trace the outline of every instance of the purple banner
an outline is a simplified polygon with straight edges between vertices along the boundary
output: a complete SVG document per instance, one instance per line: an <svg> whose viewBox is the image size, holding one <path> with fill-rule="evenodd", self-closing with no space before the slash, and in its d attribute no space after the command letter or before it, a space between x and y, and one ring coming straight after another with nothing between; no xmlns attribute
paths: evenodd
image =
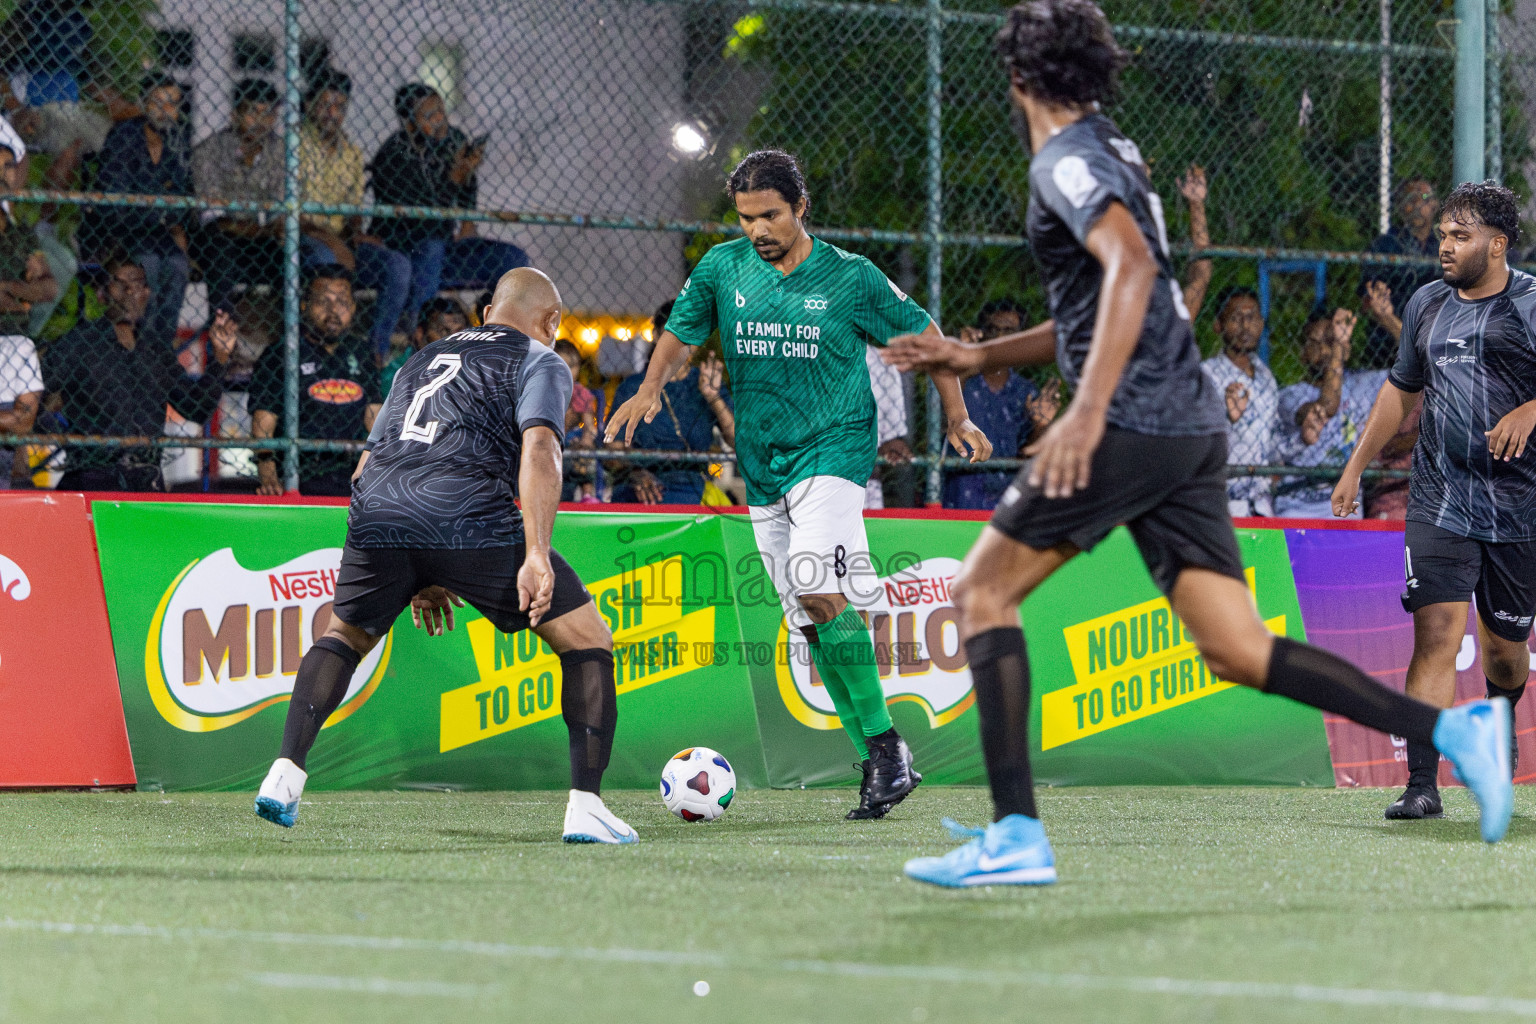
<svg viewBox="0 0 1536 1024"><path fill-rule="evenodd" d="M1403 536L1400 530L1287 529L1287 537L1297 593L1308 640L1355 663L1380 682L1402 691L1413 646L1412 618L1401 605L1404 582ZM1375 732L1338 717L1324 715L1336 786L1400 787L1407 781L1405 741ZM1456 703L1482 698L1486 693L1472 611L1457 659ZM1516 730L1519 737L1521 769L1515 782L1536 782L1536 714L1530 701L1523 701L1516 711ZM1440 785L1455 785L1448 762L1441 761Z"/></svg>

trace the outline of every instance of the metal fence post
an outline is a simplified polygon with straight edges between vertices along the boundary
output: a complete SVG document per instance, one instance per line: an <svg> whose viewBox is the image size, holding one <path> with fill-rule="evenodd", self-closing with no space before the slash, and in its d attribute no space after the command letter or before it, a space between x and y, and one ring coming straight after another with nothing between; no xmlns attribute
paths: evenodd
<svg viewBox="0 0 1536 1024"><path fill-rule="evenodd" d="M928 143L927 164L928 177L925 233L928 240L927 283L928 311L935 322L942 325L943 213L942 122L943 59L943 34L944 24L942 0L928 0L927 29L927 124ZM929 463L925 490L925 503L932 507L941 502L944 425L937 390L930 378L927 391L927 423Z"/></svg>
<svg viewBox="0 0 1536 1024"><path fill-rule="evenodd" d="M1503 173L1502 132L1502 59L1499 22L1500 0L1486 0L1486 74L1487 94L1486 126L1487 136L1486 176L1502 182Z"/></svg>
<svg viewBox="0 0 1536 1024"><path fill-rule="evenodd" d="M299 488L299 450L296 442L299 436L299 290L300 250L299 129L301 109L300 26L300 0L285 0L284 49L285 85L283 127L285 165L284 174L284 227L283 314L285 357L285 436L288 441L285 465L285 488L291 492Z"/></svg>
<svg viewBox="0 0 1536 1024"><path fill-rule="evenodd" d="M1486 0L1456 0L1454 116L1453 166L1455 182L1480 181L1485 177L1484 168L1486 113Z"/></svg>
<svg viewBox="0 0 1536 1024"><path fill-rule="evenodd" d="M1389 232L1391 224L1392 188L1392 94L1391 90L1392 72L1392 0L1380 0L1380 30L1381 52L1379 60L1379 119L1378 233L1384 235Z"/></svg>

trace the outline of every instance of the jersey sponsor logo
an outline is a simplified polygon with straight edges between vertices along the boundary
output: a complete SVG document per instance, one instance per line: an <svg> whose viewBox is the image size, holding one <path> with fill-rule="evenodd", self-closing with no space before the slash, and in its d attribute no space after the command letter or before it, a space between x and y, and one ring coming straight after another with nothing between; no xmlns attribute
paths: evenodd
<svg viewBox="0 0 1536 1024"><path fill-rule="evenodd" d="M1041 696L1041 750L1049 750L1232 689L1236 684L1216 678L1206 666L1191 637L1165 598L1161 597L1065 627L1063 633L1076 682ZM1282 614L1264 623L1275 635L1285 635L1286 619ZM1250 592L1256 591L1256 572L1251 568L1245 571Z"/></svg>
<svg viewBox="0 0 1536 1024"><path fill-rule="evenodd" d="M326 404L341 405L351 404L364 399L364 388L355 381L338 378L327 378L312 383L307 389L310 399Z"/></svg>
<svg viewBox="0 0 1536 1024"><path fill-rule="evenodd" d="M682 287L681 292L686 293L691 285L691 274L685 281L684 285Z"/></svg>
<svg viewBox="0 0 1536 1024"><path fill-rule="evenodd" d="M249 569L241 565L229 547L192 561L167 587L151 618L145 650L145 675L153 704L170 725L187 732L210 732L230 727L290 698L301 658L329 625L342 549L333 547L312 550L268 569ZM328 729L356 711L377 690L388 662L392 639L388 637L362 659L338 710L325 724Z"/></svg>
<svg viewBox="0 0 1536 1024"><path fill-rule="evenodd" d="M907 301L908 296L901 288L887 277L887 285L897 297L899 301Z"/></svg>
<svg viewBox="0 0 1536 1024"><path fill-rule="evenodd" d="M950 585L961 564L954 558L930 558L878 580L878 589L861 581L859 587L869 589L870 600L855 602L868 617L875 647L876 661L888 705L905 700L922 708L934 730L960 717L973 703L971 674L959 633L959 614L950 595ZM792 716L810 728L829 731L841 728L840 720L808 652L805 638L796 630L792 636L781 619L777 645L784 655L777 658L776 674L781 697Z"/></svg>
<svg viewBox="0 0 1536 1024"><path fill-rule="evenodd" d="M1466 349L1468 344L1465 339L1457 338L1447 338L1447 344L1454 345L1462 349Z"/></svg>
<svg viewBox="0 0 1536 1024"><path fill-rule="evenodd" d="M817 315L828 310L829 300L820 294L815 294L805 298L804 303L804 308L807 312Z"/></svg>
<svg viewBox="0 0 1536 1024"><path fill-rule="evenodd" d="M0 555L0 592L19 602L28 598L31 591L31 585L28 576L17 563L4 555Z"/></svg>
<svg viewBox="0 0 1536 1024"><path fill-rule="evenodd" d="M738 308L744 307L746 303L746 299L740 291L736 288L735 293L735 303Z"/></svg>
<svg viewBox="0 0 1536 1024"><path fill-rule="evenodd" d="M1074 208L1082 208L1095 190L1099 187L1099 183L1082 157L1075 155L1069 155L1058 161L1052 171L1052 180L1063 195Z"/></svg>
<svg viewBox="0 0 1536 1024"><path fill-rule="evenodd" d="M1113 137L1107 140L1124 162L1140 167L1145 163L1136 143L1129 139Z"/></svg>
<svg viewBox="0 0 1536 1024"><path fill-rule="evenodd" d="M1469 353L1464 355L1450 355L1438 357L1435 362L1436 366L1441 367L1458 364L1472 364L1476 363L1476 359L1475 355Z"/></svg>

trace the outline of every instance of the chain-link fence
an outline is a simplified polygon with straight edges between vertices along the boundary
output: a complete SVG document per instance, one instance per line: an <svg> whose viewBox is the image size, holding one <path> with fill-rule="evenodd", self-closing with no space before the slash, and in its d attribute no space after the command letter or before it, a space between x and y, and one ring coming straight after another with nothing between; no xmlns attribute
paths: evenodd
<svg viewBox="0 0 1536 1024"><path fill-rule="evenodd" d="M562 345L582 383L568 418L575 446L590 445L628 378L645 367L653 309L676 293L693 261L734 230L722 180L743 153L768 145L798 153L809 181L813 233L869 257L953 332L1044 318L1044 298L1022 235L1028 161L991 44L1004 5L977 1L829 2L822 0L402 0L373 4L288 0L21 0L0 29L17 166L0 268L0 433L15 435L14 482L109 490L169 487L339 493L392 374L413 348L474 319L484 290L507 268L530 263L551 274L569 308ZM1291 464L1322 478L1346 456L1395 345L1392 325L1416 282L1433 272L1432 204L1450 184L1458 62L1454 17L1468 0L1375 0L1304 5L1273 0L1110 0L1104 4L1133 59L1112 116L1140 146L1165 203L1201 343L1230 392L1235 461L1269 468L1234 487L1234 499L1271 504L1327 485L1272 477ZM729 496L731 458L701 401L687 423L658 433L636 473L631 452L569 458L571 499ZM1536 60L1536 3L1489 3L1486 36L1486 167L1522 191L1529 158L1525 103ZM878 382L883 442L905 434L921 471L886 469L887 500L986 505L1002 487L941 462L938 408L925 381ZM969 381L967 400L1001 457L1011 457L1059 406L1055 379ZM1340 344L1314 307L1356 312L1341 384L1330 368ZM679 384L691 395L718 386L707 366ZM908 451L881 445L894 464Z"/></svg>

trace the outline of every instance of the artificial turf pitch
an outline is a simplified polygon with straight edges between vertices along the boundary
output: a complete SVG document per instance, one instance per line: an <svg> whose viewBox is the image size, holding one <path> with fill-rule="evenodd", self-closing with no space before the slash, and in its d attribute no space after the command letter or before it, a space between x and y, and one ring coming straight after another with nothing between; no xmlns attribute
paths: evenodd
<svg viewBox="0 0 1536 1024"><path fill-rule="evenodd" d="M1375 1021L1513 1020L1536 1017L1536 792L1520 790L1510 838L1493 848L1479 842L1470 796L1450 791L1445 820L1394 824L1381 819L1386 791L1136 788L1045 791L1041 804L1063 880L1049 889L935 890L901 878L903 860L955 845L937 825L942 814L980 823L989 809L984 790L924 788L882 823L841 821L853 791L744 792L721 822L688 826L666 814L653 793L609 793L609 804L642 832L638 847L576 847L558 843L564 793L316 793L290 832L254 817L250 794L0 794L0 1020L197 1022L518 1020L739 1021Z"/></svg>

